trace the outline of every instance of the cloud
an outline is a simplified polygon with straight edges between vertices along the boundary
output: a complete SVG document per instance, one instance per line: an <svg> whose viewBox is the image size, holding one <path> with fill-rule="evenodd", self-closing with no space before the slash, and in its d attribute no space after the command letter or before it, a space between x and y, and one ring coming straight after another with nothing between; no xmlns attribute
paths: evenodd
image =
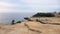
<svg viewBox="0 0 60 34"><path fill-rule="evenodd" d="M0 2L0 6L11 6L13 5L5 2Z"/></svg>
<svg viewBox="0 0 60 34"><path fill-rule="evenodd" d="M10 8L7 7L12 7L13 5L9 3L4 2L0 2L0 12L7 12L11 10Z"/></svg>
<svg viewBox="0 0 60 34"><path fill-rule="evenodd" d="M53 10L51 11L58 9L60 9L60 1L59 3L60 0L0 0L0 12L35 12L42 11L40 12L46 11L48 11ZM56 10L59 11L60 11L60 10Z"/></svg>
<svg viewBox="0 0 60 34"><path fill-rule="evenodd" d="M44 4L45 5L47 4L50 5L48 4L53 5L55 4L55 5L59 3L59 0L21 0L24 2L28 4L39 4L43 5Z"/></svg>

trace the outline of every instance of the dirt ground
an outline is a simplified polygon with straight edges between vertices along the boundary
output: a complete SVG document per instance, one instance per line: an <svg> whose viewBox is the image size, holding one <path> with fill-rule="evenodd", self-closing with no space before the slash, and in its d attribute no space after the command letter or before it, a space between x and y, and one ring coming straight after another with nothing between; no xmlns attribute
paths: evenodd
<svg viewBox="0 0 60 34"><path fill-rule="evenodd" d="M60 25L48 24L43 24L39 22L33 21L24 21L26 22L19 23L12 25L6 25L0 24L0 34L60 34ZM60 23L60 18L40 18L40 20L46 23ZM35 21L35 18L34 19Z"/></svg>

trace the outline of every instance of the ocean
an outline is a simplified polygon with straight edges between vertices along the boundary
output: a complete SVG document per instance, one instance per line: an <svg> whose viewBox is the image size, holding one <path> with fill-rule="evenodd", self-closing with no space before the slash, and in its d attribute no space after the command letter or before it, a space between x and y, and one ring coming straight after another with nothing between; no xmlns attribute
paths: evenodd
<svg viewBox="0 0 60 34"><path fill-rule="evenodd" d="M23 21L24 19L24 17L30 17L36 13L34 13L30 12L32 13L28 12L24 12L26 13L20 12L22 13L0 13L0 24L11 24L12 20L15 20L15 22L19 21Z"/></svg>

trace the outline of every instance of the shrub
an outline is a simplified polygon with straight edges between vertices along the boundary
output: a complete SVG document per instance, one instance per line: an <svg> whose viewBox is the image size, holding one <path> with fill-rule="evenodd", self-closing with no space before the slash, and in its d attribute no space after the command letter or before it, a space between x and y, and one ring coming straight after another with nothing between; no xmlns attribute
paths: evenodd
<svg viewBox="0 0 60 34"><path fill-rule="evenodd" d="M15 23L14 24L15 20L12 20L12 23L10 24L14 25Z"/></svg>
<svg viewBox="0 0 60 34"><path fill-rule="evenodd" d="M34 17L54 17L54 14L50 13L38 13L34 15L32 16Z"/></svg>
<svg viewBox="0 0 60 34"><path fill-rule="evenodd" d="M17 21L16 23L21 23L21 21Z"/></svg>
<svg viewBox="0 0 60 34"><path fill-rule="evenodd" d="M30 18L26 17L23 19L30 21L32 21Z"/></svg>

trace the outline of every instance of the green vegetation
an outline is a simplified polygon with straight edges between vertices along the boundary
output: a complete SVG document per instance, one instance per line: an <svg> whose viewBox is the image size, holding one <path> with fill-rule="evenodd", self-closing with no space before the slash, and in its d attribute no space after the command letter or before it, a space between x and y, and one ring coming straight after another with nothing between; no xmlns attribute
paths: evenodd
<svg viewBox="0 0 60 34"><path fill-rule="evenodd" d="M21 21L17 21L16 23L21 23Z"/></svg>
<svg viewBox="0 0 60 34"><path fill-rule="evenodd" d="M30 18L26 17L23 19L30 21L32 21Z"/></svg>
<svg viewBox="0 0 60 34"><path fill-rule="evenodd" d="M50 13L38 13L34 15L32 16L34 17L54 17L54 14Z"/></svg>
<svg viewBox="0 0 60 34"><path fill-rule="evenodd" d="M14 25L15 23L14 24L15 20L12 20L12 23L10 24Z"/></svg>

